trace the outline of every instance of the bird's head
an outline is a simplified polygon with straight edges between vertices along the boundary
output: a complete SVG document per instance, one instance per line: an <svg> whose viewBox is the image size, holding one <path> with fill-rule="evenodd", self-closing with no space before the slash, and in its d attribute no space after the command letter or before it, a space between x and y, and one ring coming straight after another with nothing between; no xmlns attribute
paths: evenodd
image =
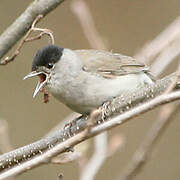
<svg viewBox="0 0 180 180"><path fill-rule="evenodd" d="M40 90L42 88L47 85L52 75L55 68L55 67L60 60L63 54L64 48L62 48L58 46L52 45L50 45L39 49L34 58L32 65L32 72L31 72L23 78L26 79L32 77L39 76L40 79L38 83L34 92L33 97L35 97Z"/></svg>

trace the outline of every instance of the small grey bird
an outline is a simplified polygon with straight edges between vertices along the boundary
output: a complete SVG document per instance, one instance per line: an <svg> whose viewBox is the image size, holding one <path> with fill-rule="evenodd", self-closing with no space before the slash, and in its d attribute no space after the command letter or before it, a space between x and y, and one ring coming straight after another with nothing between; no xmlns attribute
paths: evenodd
<svg viewBox="0 0 180 180"><path fill-rule="evenodd" d="M53 96L65 104L74 111L83 114L87 114L100 106L104 103L119 95L133 92L137 91L146 85L154 83L154 78L150 73L147 67L142 63L137 61L131 57L126 56L116 53L108 52L101 50L73 50L53 45L49 45L39 50L34 58L32 65L32 72L23 78L25 79L36 76L41 77L34 92L33 97L44 87L46 86Z"/></svg>

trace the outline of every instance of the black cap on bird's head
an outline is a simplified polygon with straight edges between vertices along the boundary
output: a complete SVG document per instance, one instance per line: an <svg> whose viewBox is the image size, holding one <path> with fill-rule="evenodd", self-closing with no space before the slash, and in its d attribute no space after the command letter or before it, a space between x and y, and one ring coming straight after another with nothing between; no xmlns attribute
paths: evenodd
<svg viewBox="0 0 180 180"><path fill-rule="evenodd" d="M34 58L32 65L32 71L38 70L37 69L38 67L43 66L47 67L48 69L48 64L53 64L59 61L63 53L64 48L62 48L58 46L53 45L49 45L44 47L40 49L39 49Z"/></svg>
<svg viewBox="0 0 180 180"><path fill-rule="evenodd" d="M50 76L50 71L54 66L54 64L58 62L60 60L63 53L64 48L62 48L58 46L52 45L48 45L38 50L38 51L36 54L32 63L32 72L25 76L24 79L26 79L32 77L38 76L40 77L40 81L38 83L34 92L33 97L37 96L36 95L40 90L42 88L46 85L48 80L49 80Z"/></svg>

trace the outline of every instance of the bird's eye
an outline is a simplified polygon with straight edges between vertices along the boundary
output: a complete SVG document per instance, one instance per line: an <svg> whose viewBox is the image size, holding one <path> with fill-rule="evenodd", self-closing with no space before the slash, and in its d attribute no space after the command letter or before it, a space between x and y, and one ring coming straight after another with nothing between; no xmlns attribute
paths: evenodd
<svg viewBox="0 0 180 180"><path fill-rule="evenodd" d="M46 67L49 69L53 68L54 65L52 63L48 63Z"/></svg>

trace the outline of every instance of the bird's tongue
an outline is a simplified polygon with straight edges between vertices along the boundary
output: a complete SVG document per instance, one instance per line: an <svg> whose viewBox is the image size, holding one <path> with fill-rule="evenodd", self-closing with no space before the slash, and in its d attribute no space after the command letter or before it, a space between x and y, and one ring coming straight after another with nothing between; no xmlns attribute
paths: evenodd
<svg viewBox="0 0 180 180"><path fill-rule="evenodd" d="M46 75L42 73L43 74L40 74L38 75L40 79L40 83L43 83L46 79Z"/></svg>
<svg viewBox="0 0 180 180"><path fill-rule="evenodd" d="M44 88L46 87L42 87L40 90L40 92L43 92L44 94L44 103L47 103L49 100L49 92ZM43 74L40 74L38 75L40 79L40 83L43 83L46 79L47 78L45 74L41 73Z"/></svg>

